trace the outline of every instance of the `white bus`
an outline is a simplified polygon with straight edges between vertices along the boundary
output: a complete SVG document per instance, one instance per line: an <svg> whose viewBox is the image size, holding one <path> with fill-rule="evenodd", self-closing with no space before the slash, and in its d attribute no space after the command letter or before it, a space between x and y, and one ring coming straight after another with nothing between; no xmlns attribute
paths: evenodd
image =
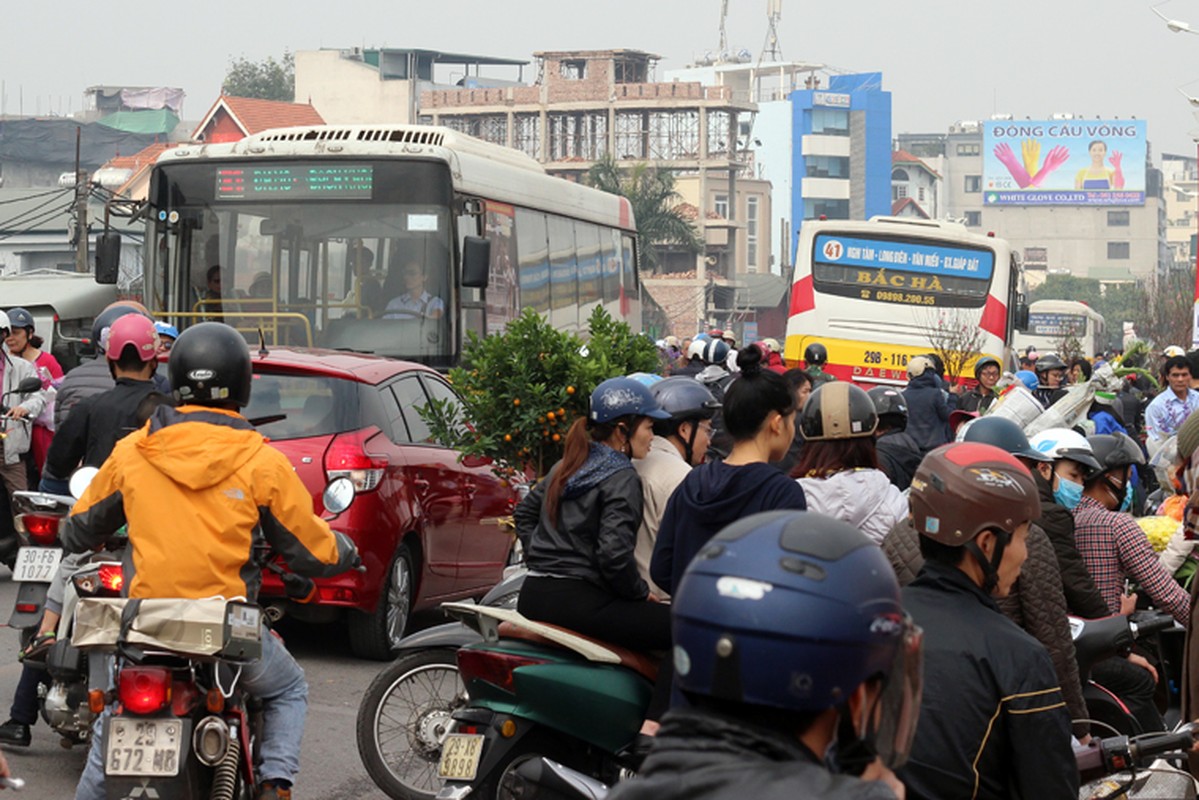
<svg viewBox="0 0 1199 800"><path fill-rule="evenodd" d="M146 209L144 302L154 315L183 327L198 320L218 319L240 328L254 342L260 328L270 343L350 349L418 361L443 369L458 362L467 330L485 334L501 330L523 308L530 305L561 330L578 331L598 304L640 332L640 310L634 218L628 200L552 176L526 155L443 128L409 125L303 127L269 130L234 143L186 145L164 152L153 169ZM113 280L112 254L101 244L98 280Z"/></svg>
<svg viewBox="0 0 1199 800"><path fill-rule="evenodd" d="M930 336L941 326L980 331L977 351L1006 360L1008 343L1024 311L1018 263L1005 240L971 233L961 224L879 216L867 221L805 220L800 229L784 356L789 364L801 362L808 343L821 342L828 350L827 371L839 378L865 385L906 383L908 359L934 350Z"/></svg>
<svg viewBox="0 0 1199 800"><path fill-rule="evenodd" d="M1106 349L1105 322L1103 316L1083 302L1061 300L1039 300L1029 306L1029 323L1026 331L1021 331L1014 337L1013 346L1022 353L1031 345L1040 354L1060 352L1067 339L1073 338L1079 343L1083 356L1090 357Z"/></svg>

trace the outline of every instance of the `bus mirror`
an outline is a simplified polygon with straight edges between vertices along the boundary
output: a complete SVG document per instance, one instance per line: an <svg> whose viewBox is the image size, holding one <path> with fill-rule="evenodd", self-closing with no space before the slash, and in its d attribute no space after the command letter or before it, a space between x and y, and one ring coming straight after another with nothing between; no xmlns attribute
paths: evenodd
<svg viewBox="0 0 1199 800"><path fill-rule="evenodd" d="M1030 310L1024 295L1020 294L1017 300L1014 313L1014 328L1019 331L1024 332L1028 330L1030 323Z"/></svg>
<svg viewBox="0 0 1199 800"><path fill-rule="evenodd" d="M463 251L461 284L465 287L486 289L489 281L490 259L490 240L484 237L466 236L463 241Z"/></svg>
<svg viewBox="0 0 1199 800"><path fill-rule="evenodd" d="M121 244L120 234L114 231L107 231L98 235L95 242L95 281L100 284L112 285L117 283L119 272Z"/></svg>

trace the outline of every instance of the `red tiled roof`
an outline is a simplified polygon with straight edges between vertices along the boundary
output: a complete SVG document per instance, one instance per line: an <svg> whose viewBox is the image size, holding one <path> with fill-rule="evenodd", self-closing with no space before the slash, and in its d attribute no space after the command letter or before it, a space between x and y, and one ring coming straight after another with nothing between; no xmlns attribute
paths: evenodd
<svg viewBox="0 0 1199 800"><path fill-rule="evenodd" d="M900 149L892 152L892 159L893 165L903 163L912 164L920 167L937 178L941 177L936 171L932 169L920 158L904 150Z"/></svg>
<svg viewBox="0 0 1199 800"><path fill-rule="evenodd" d="M135 172L145 165L152 164L162 152L175 146L175 143L156 142L129 156L116 156L104 164L102 168L113 169L128 169Z"/></svg>
<svg viewBox="0 0 1199 800"><path fill-rule="evenodd" d="M219 108L224 107L227 112L248 135L273 128L326 124L323 118L311 104L305 104L221 95L203 119L193 135L193 138L205 129Z"/></svg>
<svg viewBox="0 0 1199 800"><path fill-rule="evenodd" d="M930 215L911 197L907 197L894 201L892 209L891 216L899 216L902 211L909 205L913 207L921 218L926 219L931 219Z"/></svg>

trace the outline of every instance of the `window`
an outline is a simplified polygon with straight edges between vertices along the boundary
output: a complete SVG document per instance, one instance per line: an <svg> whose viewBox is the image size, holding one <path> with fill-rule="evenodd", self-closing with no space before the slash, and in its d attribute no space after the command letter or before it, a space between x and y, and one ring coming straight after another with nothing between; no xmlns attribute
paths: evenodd
<svg viewBox="0 0 1199 800"><path fill-rule="evenodd" d="M247 418L263 420L256 428L274 441L327 435L355 429L361 424L356 383L329 377L267 373L253 374L250 402L242 411Z"/></svg>
<svg viewBox="0 0 1199 800"><path fill-rule="evenodd" d="M981 192L981 176L977 175L966 175L964 178L964 191L967 193L977 193Z"/></svg>
<svg viewBox="0 0 1199 800"><path fill-rule="evenodd" d="M805 219L816 219L823 216L829 219L849 219L849 201L845 199L828 199L810 198L805 201Z"/></svg>
<svg viewBox="0 0 1199 800"><path fill-rule="evenodd" d="M966 211L965 214L966 226L971 227L977 227L981 225L981 211Z"/></svg>
<svg viewBox="0 0 1199 800"><path fill-rule="evenodd" d="M423 379L425 389L430 399L442 402L447 402L451 408L457 409L457 419L462 420L462 409L461 400L449 386L439 379L426 374ZM461 423L458 427L460 432L465 432L464 427Z"/></svg>
<svg viewBox="0 0 1199 800"><path fill-rule="evenodd" d="M910 179L909 173L903 169L894 169L891 178L893 182L908 182Z"/></svg>
<svg viewBox="0 0 1199 800"><path fill-rule="evenodd" d="M578 276L573 223L568 219L549 214L550 280L550 294L551 322L556 329L567 331L576 331L578 326Z"/></svg>
<svg viewBox="0 0 1199 800"><path fill-rule="evenodd" d="M845 179L849 178L849 158L833 156L809 156L805 158L806 177Z"/></svg>
<svg viewBox="0 0 1199 800"><path fill-rule="evenodd" d="M393 423L394 433L398 441L404 441L403 436L407 433L407 442L423 443L431 441L431 430L417 412L417 408L427 406L428 398L417 376L411 375L400 379L390 386L400 409L402 417L406 425L406 432L401 425Z"/></svg>
<svg viewBox="0 0 1199 800"><path fill-rule="evenodd" d="M812 128L812 133L817 134L843 136L849 136L849 111L845 109L815 107L811 110Z"/></svg>
<svg viewBox="0 0 1199 800"><path fill-rule="evenodd" d="M516 212L516 229L518 248L518 278L520 290L519 306L528 306L540 313L548 313L550 305L550 295L547 226L545 214L518 208Z"/></svg>
<svg viewBox="0 0 1199 800"><path fill-rule="evenodd" d="M1107 222L1108 226L1115 226L1126 227L1130 225L1130 212L1127 210L1109 210L1107 213Z"/></svg>
<svg viewBox="0 0 1199 800"><path fill-rule="evenodd" d="M956 148L956 152L958 156L977 156L981 155L981 144L975 143L959 143Z"/></svg>
<svg viewBox="0 0 1199 800"><path fill-rule="evenodd" d="M922 186L923 187L918 187L918 196L917 198L919 202L924 202L926 199L926 188Z"/></svg>
<svg viewBox="0 0 1199 800"><path fill-rule="evenodd" d="M1107 242L1107 257L1111 260L1125 260L1130 258L1130 242Z"/></svg>
<svg viewBox="0 0 1199 800"><path fill-rule="evenodd" d="M581 80L585 78L586 74L586 60L578 59L565 59L559 62L560 77L566 80Z"/></svg>
<svg viewBox="0 0 1199 800"><path fill-rule="evenodd" d="M714 212L721 217L728 220L729 214L729 208L728 195L716 195L714 199Z"/></svg>
<svg viewBox="0 0 1199 800"><path fill-rule="evenodd" d="M893 185L893 200L898 200L906 198L908 195L907 186L903 184Z"/></svg>
<svg viewBox="0 0 1199 800"><path fill-rule="evenodd" d="M758 259L758 247L759 197L746 197L746 233L747 255L747 270L752 271L757 271Z"/></svg>
<svg viewBox="0 0 1199 800"><path fill-rule="evenodd" d="M574 225L578 267L579 297L580 308L579 315L581 321L588 319L593 307L601 300L603 291L600 258L600 230L595 224L575 220Z"/></svg>

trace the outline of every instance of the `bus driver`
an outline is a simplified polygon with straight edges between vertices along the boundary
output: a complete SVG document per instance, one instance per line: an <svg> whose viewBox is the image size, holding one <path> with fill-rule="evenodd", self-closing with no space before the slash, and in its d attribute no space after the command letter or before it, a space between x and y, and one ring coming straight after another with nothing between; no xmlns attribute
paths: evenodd
<svg viewBox="0 0 1199 800"><path fill-rule="evenodd" d="M388 302L383 315L383 319L438 319L443 316L445 309L444 302L441 298L431 294L426 288L426 275L424 265L419 260L408 260L400 271L404 288L403 293Z"/></svg>

